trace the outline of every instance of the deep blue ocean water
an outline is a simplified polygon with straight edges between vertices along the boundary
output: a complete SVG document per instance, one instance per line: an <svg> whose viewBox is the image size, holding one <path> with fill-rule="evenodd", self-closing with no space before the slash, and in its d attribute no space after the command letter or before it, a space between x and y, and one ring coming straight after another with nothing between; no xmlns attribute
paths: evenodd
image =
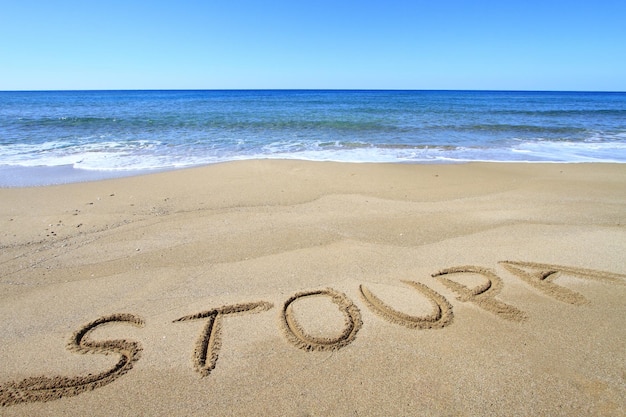
<svg viewBox="0 0 626 417"><path fill-rule="evenodd" d="M235 160L259 158L280 158L358 162L440 163L474 161L537 162L626 162L626 93L558 92L416 91L327 91L305 90L212 91L76 91L54 92L0 92L0 186L36 185L87 180Z"/></svg>

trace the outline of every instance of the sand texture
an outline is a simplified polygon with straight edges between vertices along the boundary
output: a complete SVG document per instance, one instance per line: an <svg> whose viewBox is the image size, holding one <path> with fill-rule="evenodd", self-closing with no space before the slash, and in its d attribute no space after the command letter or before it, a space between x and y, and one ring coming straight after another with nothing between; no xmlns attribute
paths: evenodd
<svg viewBox="0 0 626 417"><path fill-rule="evenodd" d="M237 416L390 416L626 416L626 164L492 164L434 165L348 164L293 161L244 161L129 178L49 187L0 189L0 415Z"/></svg>

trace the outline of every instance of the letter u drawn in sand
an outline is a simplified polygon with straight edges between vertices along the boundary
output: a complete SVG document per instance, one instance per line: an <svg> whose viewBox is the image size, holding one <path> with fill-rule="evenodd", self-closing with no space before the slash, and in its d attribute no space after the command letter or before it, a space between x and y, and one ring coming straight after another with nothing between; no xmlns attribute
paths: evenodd
<svg viewBox="0 0 626 417"><path fill-rule="evenodd" d="M453 319L453 312L452 307L448 301L440 294L423 284L411 281L401 281L414 288L428 299L433 307L433 313L426 316L412 316L398 311L387 305L364 286L360 284L359 288L362 298L373 311L390 322L402 325L409 328L418 329L431 329L442 328L450 324Z"/></svg>

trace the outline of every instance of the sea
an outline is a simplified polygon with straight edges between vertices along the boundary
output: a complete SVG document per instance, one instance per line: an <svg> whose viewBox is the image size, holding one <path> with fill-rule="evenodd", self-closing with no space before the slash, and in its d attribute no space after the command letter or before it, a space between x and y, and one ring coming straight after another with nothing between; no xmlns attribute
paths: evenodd
<svg viewBox="0 0 626 417"><path fill-rule="evenodd" d="M40 91L0 92L0 187L35 186L94 180L245 159L290 159L360 163L462 163L474 161L545 163L626 162L626 92L588 92L462 91L214 90L164 91Z"/></svg>

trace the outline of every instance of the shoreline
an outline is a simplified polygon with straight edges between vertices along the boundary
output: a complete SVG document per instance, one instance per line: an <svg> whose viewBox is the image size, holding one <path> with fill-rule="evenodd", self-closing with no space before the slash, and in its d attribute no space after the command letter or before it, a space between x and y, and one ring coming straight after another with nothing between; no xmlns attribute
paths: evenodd
<svg viewBox="0 0 626 417"><path fill-rule="evenodd" d="M253 158L249 159L228 160L196 165L136 170L88 170L75 168L71 165L53 166L35 166L31 167L19 166L0 166L0 189L25 188L54 186L79 183L87 183L148 175L207 167L217 165L249 161L291 161L309 163L365 164L398 165L437 165L492 164L549 165L556 164L571 165L586 164L615 165L625 164L625 162L609 161L572 161L568 162L558 161L490 161L486 160L464 161L420 161L416 162L408 161L389 162L315 160L291 158Z"/></svg>
<svg viewBox="0 0 626 417"><path fill-rule="evenodd" d="M167 170L144 170L112 171L82 170L74 168L70 165L64 165L62 166L36 166L32 167L12 166L8 166L0 167L0 188L40 187L78 183L86 183L119 178L123 178L162 172Z"/></svg>
<svg viewBox="0 0 626 417"><path fill-rule="evenodd" d="M311 162L294 160L251 160L215 164L124 178L37 187L0 188L0 313L8 319L0 321L0 402L3 415L119 414L204 415L207 409L218 415L410 415L418 411L426 415L618 415L625 412L626 332L622 317L626 288L623 249L626 245L626 164L609 163L501 163L417 164Z"/></svg>

